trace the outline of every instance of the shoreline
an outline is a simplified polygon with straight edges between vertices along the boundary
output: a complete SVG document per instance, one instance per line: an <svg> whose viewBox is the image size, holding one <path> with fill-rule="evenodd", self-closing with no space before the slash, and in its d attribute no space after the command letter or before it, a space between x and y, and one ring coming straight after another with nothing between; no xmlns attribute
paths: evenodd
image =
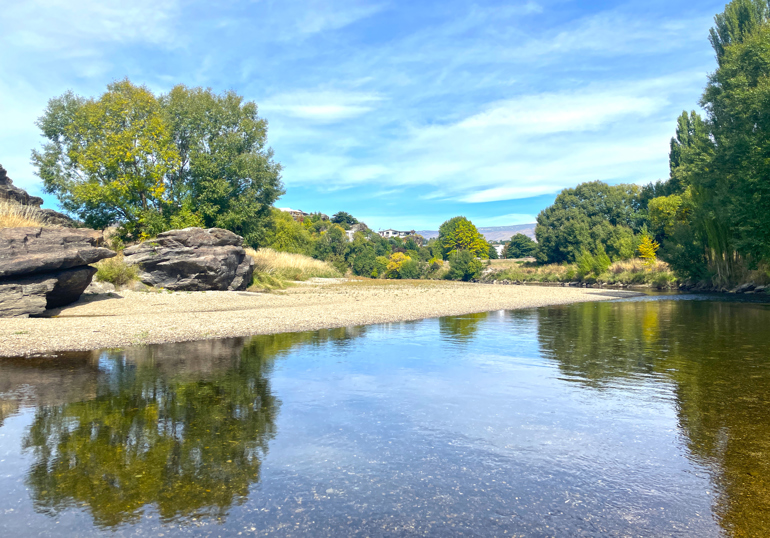
<svg viewBox="0 0 770 538"><path fill-rule="evenodd" d="M491 311L532 308L640 296L639 292L568 287L524 286L499 286L447 281L352 280L345 282L313 282L270 293L231 292L143 292L123 291L85 295L72 305L52 311L53 318L0 318L0 357L18 357L131 346L305 331L350 326L390 323Z"/></svg>

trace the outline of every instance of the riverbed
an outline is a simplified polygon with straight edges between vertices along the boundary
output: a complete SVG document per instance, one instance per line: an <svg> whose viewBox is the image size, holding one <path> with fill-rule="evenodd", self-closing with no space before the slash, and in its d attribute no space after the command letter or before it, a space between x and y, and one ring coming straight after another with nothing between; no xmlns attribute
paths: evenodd
<svg viewBox="0 0 770 538"><path fill-rule="evenodd" d="M0 358L0 536L678 536L770 536L770 305L725 297L673 295L552 306L315 331L66 353L50 357Z"/></svg>

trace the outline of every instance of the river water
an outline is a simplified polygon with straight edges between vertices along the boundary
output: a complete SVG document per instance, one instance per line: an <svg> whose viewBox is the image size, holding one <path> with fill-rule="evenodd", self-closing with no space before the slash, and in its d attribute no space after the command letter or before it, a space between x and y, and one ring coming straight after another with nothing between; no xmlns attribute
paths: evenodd
<svg viewBox="0 0 770 538"><path fill-rule="evenodd" d="M489 313L396 324L112 350L27 359L0 359L0 536L415 536L770 536L770 304L683 295Z"/></svg>

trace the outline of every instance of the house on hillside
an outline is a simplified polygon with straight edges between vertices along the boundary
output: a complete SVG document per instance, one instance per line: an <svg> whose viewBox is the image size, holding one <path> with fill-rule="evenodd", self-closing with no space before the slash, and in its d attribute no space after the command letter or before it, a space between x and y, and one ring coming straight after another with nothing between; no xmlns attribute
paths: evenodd
<svg viewBox="0 0 770 538"><path fill-rule="evenodd" d="M403 238L411 235L415 235L415 230L406 231L402 231L391 229L380 231L378 233L381 237L385 238L389 238L396 237Z"/></svg>
<svg viewBox="0 0 770 538"><path fill-rule="evenodd" d="M307 217L311 216L313 213L306 213L301 210L299 210L288 208L278 208L280 211L289 213L295 220L301 222ZM327 221L330 219L327 215L320 213L317 214L321 216L321 220Z"/></svg>

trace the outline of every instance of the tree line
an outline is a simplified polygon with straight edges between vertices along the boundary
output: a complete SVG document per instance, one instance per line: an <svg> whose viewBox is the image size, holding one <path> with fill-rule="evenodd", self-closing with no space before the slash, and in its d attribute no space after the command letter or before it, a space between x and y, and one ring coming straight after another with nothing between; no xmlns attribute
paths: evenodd
<svg viewBox="0 0 770 538"><path fill-rule="evenodd" d="M668 263L680 278L696 281L708 280L717 285L725 285L750 278L753 270L768 276L770 256L770 98L770 6L767 0L732 0L716 18L708 38L716 54L717 68L709 77L699 104L706 114L684 111L677 120L669 155L670 173L667 179L641 187L634 185L610 186L600 182L586 183L560 193L553 205L539 214L536 229L538 261L551 263L578 262L585 256L615 260L625 259L644 249L651 250Z"/></svg>

